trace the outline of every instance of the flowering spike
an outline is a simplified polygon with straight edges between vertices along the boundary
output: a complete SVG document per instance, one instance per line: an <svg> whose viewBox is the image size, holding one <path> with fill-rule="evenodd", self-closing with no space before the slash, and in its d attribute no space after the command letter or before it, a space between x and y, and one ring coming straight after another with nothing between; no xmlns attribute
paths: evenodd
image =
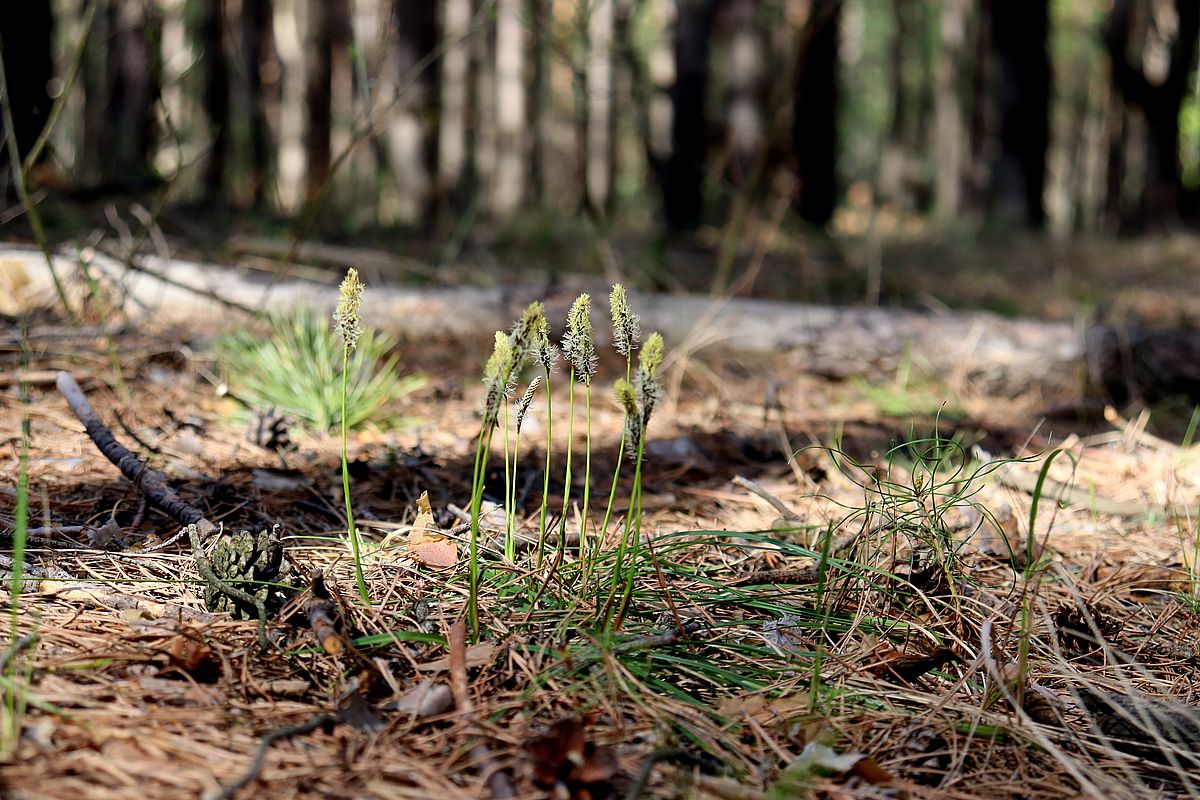
<svg viewBox="0 0 1200 800"><path fill-rule="evenodd" d="M622 284L617 283L613 285L610 295L610 307L613 329L613 346L618 353L629 358L631 350L636 349L640 340L640 316L632 312L628 302L626 292Z"/></svg>
<svg viewBox="0 0 1200 800"><path fill-rule="evenodd" d="M484 382L487 387L487 395L485 403L485 418L490 418L494 421L501 399L512 392L514 380L514 350L510 337L497 330L494 337L494 349L484 368Z"/></svg>
<svg viewBox="0 0 1200 800"><path fill-rule="evenodd" d="M362 333L361 318L361 302L364 286L360 280L356 269L350 267L340 287L338 304L333 316L336 330L342 336L348 352L354 350Z"/></svg>
<svg viewBox="0 0 1200 800"><path fill-rule="evenodd" d="M526 416L536 393L542 382L542 376L539 375L534 377L521 397L516 404L515 415L516 432L519 434Z"/></svg>
<svg viewBox="0 0 1200 800"><path fill-rule="evenodd" d="M548 330L543 303L536 301L529 304L512 327L510 336L515 362L521 364L537 345L539 337L544 329Z"/></svg>
<svg viewBox="0 0 1200 800"><path fill-rule="evenodd" d="M642 409L642 424L648 423L650 415L661 396L661 384L658 377L658 373L664 358L664 343L661 334L654 332L648 338L639 355L638 371L635 380L637 393Z"/></svg>
<svg viewBox="0 0 1200 800"><path fill-rule="evenodd" d="M559 355L559 350L549 339L549 324L544 315L535 321L533 335L533 341L530 356L535 363L540 364L547 373L554 372Z"/></svg>
<svg viewBox="0 0 1200 800"><path fill-rule="evenodd" d="M636 454L643 431L643 420L638 408L634 387L625 378L619 378L615 385L615 394L618 402L624 410L625 428L625 442L627 450L631 456Z"/></svg>
<svg viewBox="0 0 1200 800"><path fill-rule="evenodd" d="M572 365L578 378L585 384L589 383L597 368L598 361L593 338L593 329L590 315L591 299L589 294L583 293L573 303L567 317L566 332L562 341L563 352Z"/></svg>

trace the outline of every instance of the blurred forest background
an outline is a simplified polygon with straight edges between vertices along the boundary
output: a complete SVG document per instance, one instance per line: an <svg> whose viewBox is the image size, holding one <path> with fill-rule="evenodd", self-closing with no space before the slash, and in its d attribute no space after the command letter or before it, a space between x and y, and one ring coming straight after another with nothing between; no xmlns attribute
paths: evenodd
<svg viewBox="0 0 1200 800"><path fill-rule="evenodd" d="M437 263L481 241L604 266L603 246L574 250L574 244L631 235L644 245L638 264L653 281L671 286L663 252L682 243L699 253L706 280L720 290L773 232L794 231L816 241L858 236L888 241L1028 229L1059 239L1137 234L1200 227L1200 86L1196 69L1200 6L1195 0L262 0L12 0L0 8L7 104L24 171L13 171L11 146L3 157L9 223L24 217L14 189L23 176L35 203L55 195L87 201L143 193L157 210L189 209L178 224L203 224L198 209L293 236L375 243Z"/></svg>

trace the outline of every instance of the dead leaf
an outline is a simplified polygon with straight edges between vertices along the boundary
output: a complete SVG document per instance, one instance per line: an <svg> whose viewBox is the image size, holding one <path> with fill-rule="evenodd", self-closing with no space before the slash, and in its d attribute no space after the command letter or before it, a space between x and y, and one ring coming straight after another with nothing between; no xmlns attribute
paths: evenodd
<svg viewBox="0 0 1200 800"><path fill-rule="evenodd" d="M453 698L449 687L445 684L426 679L417 684L402 695L382 706L381 710L399 712L409 714L418 719L443 713L453 708Z"/></svg>
<svg viewBox="0 0 1200 800"><path fill-rule="evenodd" d="M734 720L744 717L750 718L762 725L785 722L807 714L811 708L807 692L799 692L776 698L771 698L759 693L728 698L719 705L718 712L722 716Z"/></svg>
<svg viewBox="0 0 1200 800"><path fill-rule="evenodd" d="M583 799L606 794L607 784L617 773L617 762L612 749L587 740L582 719L568 718L553 724L548 735L528 741L524 747L533 762L533 780L539 787L552 789L555 796Z"/></svg>
<svg viewBox="0 0 1200 800"><path fill-rule="evenodd" d="M418 512L408 536L408 554L414 561L435 569L448 569L454 567L457 562L457 543L443 535L434 518L426 490L417 500Z"/></svg>
<svg viewBox="0 0 1200 800"><path fill-rule="evenodd" d="M199 682L209 682L215 680L220 674L220 662L210 645L194 629L187 629L182 633L168 640L164 649L171 666L191 676Z"/></svg>
<svg viewBox="0 0 1200 800"><path fill-rule="evenodd" d="M874 676L885 679L894 679L904 683L912 683L925 674L939 668L945 664L960 661L959 656L947 647L939 647L929 654L907 654L888 648L882 649L877 655L875 661L867 666L867 671Z"/></svg>
<svg viewBox="0 0 1200 800"><path fill-rule="evenodd" d="M417 562L434 569L446 569L453 568L457 562L457 544L446 537L429 537L414 542L412 538L417 532L410 535L408 551L411 558Z"/></svg>

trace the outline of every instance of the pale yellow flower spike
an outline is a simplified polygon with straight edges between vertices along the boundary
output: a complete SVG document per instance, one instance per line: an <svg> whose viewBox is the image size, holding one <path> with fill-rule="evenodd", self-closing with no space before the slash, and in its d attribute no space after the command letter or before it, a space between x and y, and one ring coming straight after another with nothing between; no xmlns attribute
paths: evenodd
<svg viewBox="0 0 1200 800"><path fill-rule="evenodd" d="M359 279L356 269L350 268L340 287L339 301L333 316L336 330L343 338L348 350L353 352L362 333L361 314L361 301L365 286Z"/></svg>

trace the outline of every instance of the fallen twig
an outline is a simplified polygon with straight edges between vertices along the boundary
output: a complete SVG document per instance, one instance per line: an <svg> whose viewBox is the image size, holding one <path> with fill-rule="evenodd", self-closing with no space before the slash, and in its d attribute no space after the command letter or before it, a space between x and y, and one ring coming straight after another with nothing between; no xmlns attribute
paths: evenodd
<svg viewBox="0 0 1200 800"><path fill-rule="evenodd" d="M451 626L449 638L449 684L456 704L460 712L472 719L475 717L475 707L470 695L466 667L466 624L460 619ZM515 791L508 776L500 766L496 764L486 744L480 742L473 745L470 750L470 755L486 772L488 785L494 798L511 798L515 796Z"/></svg>
<svg viewBox="0 0 1200 800"><path fill-rule="evenodd" d="M73 377L69 372L58 372L56 383L58 389L100 452L122 472L147 498L154 505L184 526L195 525L201 541L217 531L217 527L203 516L202 512L181 499L168 484L165 475L149 467L130 451L118 442L97 414Z"/></svg>
<svg viewBox="0 0 1200 800"><path fill-rule="evenodd" d="M280 740L310 733L318 728L333 724L336 720L334 714L322 712L301 723L275 729L263 735L256 750L254 758L244 774L238 780L226 787L218 794L213 796L213 800L230 800L242 789L248 786L258 778L264 764L266 755L271 745Z"/></svg>
<svg viewBox="0 0 1200 800"><path fill-rule="evenodd" d="M777 497L769 492L757 483L742 476L738 475L732 479L732 483L752 493L766 501L785 519L789 521L803 521L802 517Z"/></svg>

